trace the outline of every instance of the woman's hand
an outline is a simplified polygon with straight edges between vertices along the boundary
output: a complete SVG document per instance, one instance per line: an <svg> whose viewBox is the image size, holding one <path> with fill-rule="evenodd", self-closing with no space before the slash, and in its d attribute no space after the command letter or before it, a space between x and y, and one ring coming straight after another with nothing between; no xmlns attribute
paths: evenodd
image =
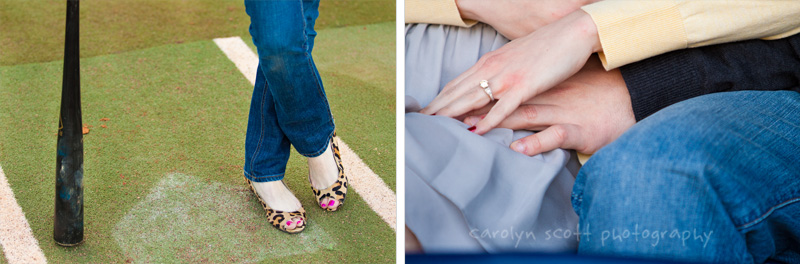
<svg viewBox="0 0 800 264"><path fill-rule="evenodd" d="M475 134L483 134L496 126L524 102L569 78L583 66L591 54L601 50L596 27L590 16L580 9L563 18L542 28L527 36L517 39L494 51L485 54L476 64L447 84L439 95L420 112L424 114L434 114L454 117L482 107L490 103L490 98L479 86L480 80L487 80L497 102L485 118L476 124Z"/></svg>
<svg viewBox="0 0 800 264"><path fill-rule="evenodd" d="M582 6L598 0L483 0L455 0L462 18L479 21L488 24L500 33L511 40L528 35L538 29L557 20L578 9Z"/></svg>
<svg viewBox="0 0 800 264"><path fill-rule="evenodd" d="M605 71L597 58L593 56L579 72L562 83L524 103L497 126L502 128L534 130L540 132L513 142L510 147L518 152L531 156L558 148L574 149L582 153L592 153L615 140L635 123L630 96L619 70ZM469 125L474 125L488 108L472 112L463 121Z"/></svg>

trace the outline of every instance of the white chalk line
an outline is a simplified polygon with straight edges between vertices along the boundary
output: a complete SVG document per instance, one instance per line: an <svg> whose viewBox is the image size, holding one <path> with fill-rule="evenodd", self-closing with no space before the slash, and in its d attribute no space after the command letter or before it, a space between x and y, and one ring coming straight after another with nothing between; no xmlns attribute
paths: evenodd
<svg viewBox="0 0 800 264"><path fill-rule="evenodd" d="M34 237L31 229L20 206L18 204L14 196L13 192L1 167L0 168L0 242L7 261L12 264L17 263L46 263L47 261L37 241Z"/></svg>
<svg viewBox="0 0 800 264"><path fill-rule="evenodd" d="M396 195L382 180L379 176L372 171L346 143L340 139L340 149L343 165L351 187L358 192L372 210L376 212L392 229L396 231ZM214 39L214 41L222 51L237 67L254 86L258 64L258 57L238 35L237 37L221 38Z"/></svg>

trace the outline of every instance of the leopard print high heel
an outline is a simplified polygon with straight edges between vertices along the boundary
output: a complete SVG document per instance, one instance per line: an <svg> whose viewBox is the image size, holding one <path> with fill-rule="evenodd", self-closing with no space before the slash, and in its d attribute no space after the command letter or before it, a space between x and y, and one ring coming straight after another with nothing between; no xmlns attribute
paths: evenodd
<svg viewBox="0 0 800 264"><path fill-rule="evenodd" d="M272 225L278 229L287 233L294 234L302 232L306 226L306 214L305 209L301 207L298 211L288 212L277 210L271 209L267 204L258 194L249 179L245 178L246 181L250 189L256 196L266 212L268 220ZM300 217L301 219L294 229L290 230L286 228L292 223L285 220L294 218L295 217Z"/></svg>
<svg viewBox="0 0 800 264"><path fill-rule="evenodd" d="M335 131L331 138L330 144L332 149L334 159L338 168L338 176L336 182L324 190L320 190L313 187L313 184L311 187L320 207L328 211L336 211L344 205L344 203L348 187L348 181L344 171L343 165L342 165L340 153L337 141L338 141ZM322 204L322 200L327 197L333 199L327 204ZM333 201L334 200L338 201L338 206L332 209ZM309 175L309 181L311 181L310 174Z"/></svg>

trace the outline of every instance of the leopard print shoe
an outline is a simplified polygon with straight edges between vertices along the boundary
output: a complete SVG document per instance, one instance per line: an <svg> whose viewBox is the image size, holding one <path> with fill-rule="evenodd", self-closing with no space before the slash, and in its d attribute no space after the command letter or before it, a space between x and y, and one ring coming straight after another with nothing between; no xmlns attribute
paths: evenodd
<svg viewBox="0 0 800 264"><path fill-rule="evenodd" d="M269 222L278 229L287 233L293 234L302 232L306 226L306 214L305 209L301 207L298 211L288 212L278 210L274 210L270 208L267 204L258 194L249 179L245 178L246 181L250 189L256 196L266 212L267 217ZM290 225L284 220L290 219L295 217L299 217L303 220L297 221L302 223L296 225L295 229L289 230L286 228Z"/></svg>
<svg viewBox="0 0 800 264"><path fill-rule="evenodd" d="M336 134L334 131L330 142L333 154L333 156L338 168L338 178L333 184L324 190L320 190L313 187L313 184L311 187L320 207L328 211L336 211L343 206L348 187L347 186L348 181L346 176L344 170L341 160L340 152L338 147ZM322 200L327 197L338 201L338 206L332 208L333 201L326 205L322 205ZM311 181L310 174L309 176L309 181Z"/></svg>

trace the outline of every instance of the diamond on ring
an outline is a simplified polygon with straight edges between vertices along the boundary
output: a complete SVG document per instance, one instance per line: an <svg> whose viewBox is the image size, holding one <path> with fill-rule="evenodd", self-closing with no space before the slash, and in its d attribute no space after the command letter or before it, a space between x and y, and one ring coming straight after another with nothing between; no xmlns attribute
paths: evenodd
<svg viewBox="0 0 800 264"><path fill-rule="evenodd" d="M484 91L490 99L490 102L494 101L493 95L490 87L487 80L481 80L479 84L480 86Z"/></svg>

